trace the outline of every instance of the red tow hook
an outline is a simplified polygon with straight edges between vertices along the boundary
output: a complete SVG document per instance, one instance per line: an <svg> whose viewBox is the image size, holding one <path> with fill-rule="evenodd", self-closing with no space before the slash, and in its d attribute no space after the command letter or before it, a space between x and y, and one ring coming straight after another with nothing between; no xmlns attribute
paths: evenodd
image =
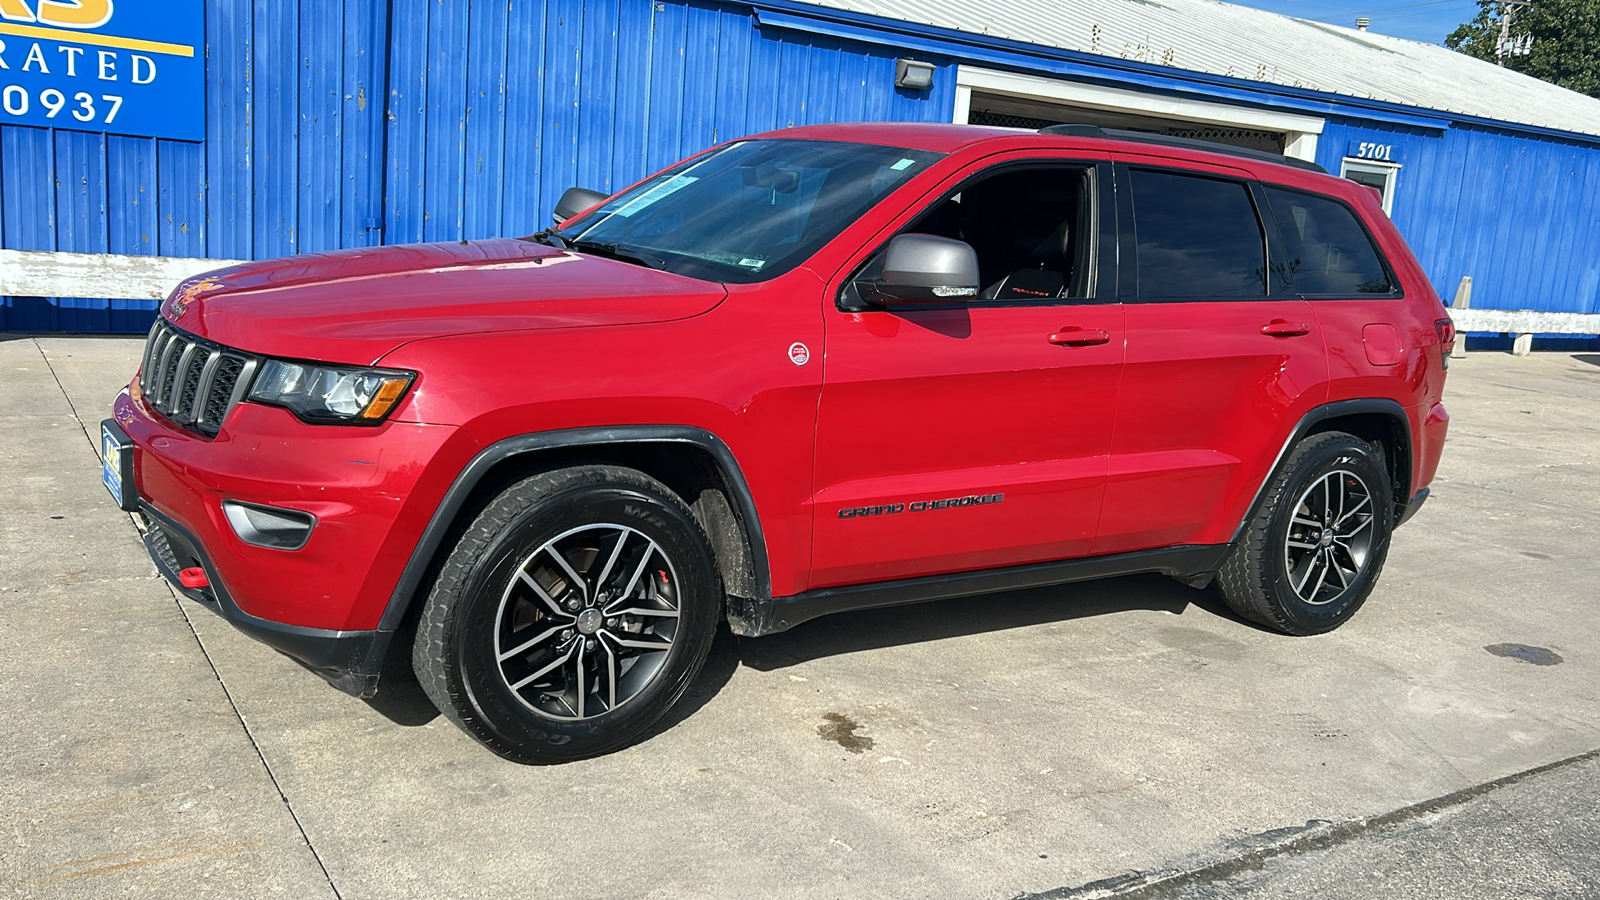
<svg viewBox="0 0 1600 900"><path fill-rule="evenodd" d="M184 568L178 573L179 581L185 588L198 589L209 587L209 581L204 569L199 567Z"/></svg>

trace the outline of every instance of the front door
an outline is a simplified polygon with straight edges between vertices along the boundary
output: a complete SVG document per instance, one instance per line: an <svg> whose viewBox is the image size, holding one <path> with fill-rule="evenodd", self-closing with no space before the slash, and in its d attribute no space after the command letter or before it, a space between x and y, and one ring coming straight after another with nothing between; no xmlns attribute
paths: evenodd
<svg viewBox="0 0 1600 900"><path fill-rule="evenodd" d="M1101 192L1109 187L1109 166L1034 160L991 163L955 175L937 201L901 216L897 231L939 234L969 242L978 254L982 284L978 300L926 309L877 309L854 303L847 284L841 301L826 300L827 355L817 430L812 588L931 575L1087 555L1102 505L1118 383L1123 363L1123 313L1111 285L1102 284ZM868 257L849 277L871 278L882 256Z"/></svg>

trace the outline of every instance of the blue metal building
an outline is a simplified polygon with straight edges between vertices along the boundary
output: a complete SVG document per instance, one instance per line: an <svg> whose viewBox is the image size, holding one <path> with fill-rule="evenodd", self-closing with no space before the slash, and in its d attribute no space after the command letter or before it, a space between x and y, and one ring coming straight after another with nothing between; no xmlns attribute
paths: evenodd
<svg viewBox="0 0 1600 900"><path fill-rule="evenodd" d="M98 0L110 18L94 29L0 19L0 248L61 253L248 259L378 244L525 234L543 227L560 192L573 184L612 191L722 139L792 125L860 119L1025 124L1072 120L1157 129L1276 149L1376 186L1443 296L1472 275L1475 307L1600 313L1600 102L1431 46L1200 0L1011 0L999 11L947 0L729 0L115 0ZM0 330L135 333L149 327L156 301L10 296L0 304ZM927 88L896 87L898 58L933 64ZM125 118L106 118L127 94Z"/></svg>

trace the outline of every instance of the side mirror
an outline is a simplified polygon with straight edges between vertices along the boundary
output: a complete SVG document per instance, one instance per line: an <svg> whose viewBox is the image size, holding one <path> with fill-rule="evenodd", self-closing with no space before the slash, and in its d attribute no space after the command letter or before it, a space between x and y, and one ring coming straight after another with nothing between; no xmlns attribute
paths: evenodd
<svg viewBox="0 0 1600 900"><path fill-rule="evenodd" d="M574 187L565 191L556 205L553 212L553 220L558 225L581 212L605 200L609 195L596 191Z"/></svg>
<svg viewBox="0 0 1600 900"><path fill-rule="evenodd" d="M884 306L938 304L964 301L977 296L980 279L977 258L971 246L962 241L930 235L913 233L897 235L888 243L881 282L859 285L864 300Z"/></svg>

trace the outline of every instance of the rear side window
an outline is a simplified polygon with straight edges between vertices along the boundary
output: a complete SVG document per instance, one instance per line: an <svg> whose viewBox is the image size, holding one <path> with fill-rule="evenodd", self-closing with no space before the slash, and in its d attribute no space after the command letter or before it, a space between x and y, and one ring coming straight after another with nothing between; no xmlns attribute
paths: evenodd
<svg viewBox="0 0 1600 900"><path fill-rule="evenodd" d="M1243 183L1167 172L1134 169L1131 173L1137 248L1138 294L1149 299L1255 298L1265 296L1265 244L1248 188Z"/></svg>
<svg viewBox="0 0 1600 900"><path fill-rule="evenodd" d="M1266 192L1284 242L1289 273L1295 293L1311 295L1347 295L1392 293L1393 285L1377 250L1351 210L1339 202L1327 198L1269 187Z"/></svg>

